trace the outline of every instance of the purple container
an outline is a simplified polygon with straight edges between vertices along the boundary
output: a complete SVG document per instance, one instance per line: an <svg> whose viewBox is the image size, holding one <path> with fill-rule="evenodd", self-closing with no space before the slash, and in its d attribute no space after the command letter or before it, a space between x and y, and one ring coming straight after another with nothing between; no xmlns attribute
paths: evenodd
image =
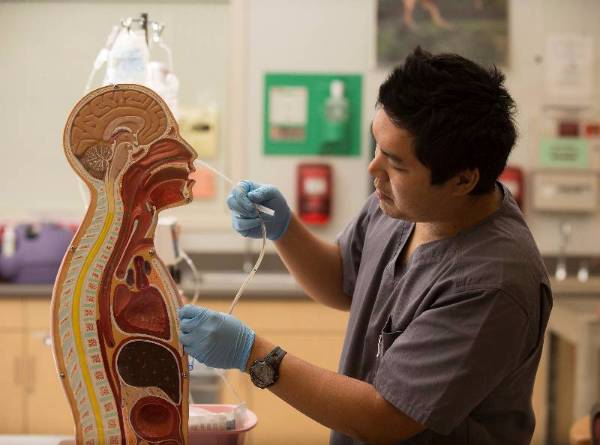
<svg viewBox="0 0 600 445"><path fill-rule="evenodd" d="M54 224L20 224L15 229L15 253L8 257L0 252L0 277L7 281L24 284L49 284L54 283L63 257L73 237L73 233L70 229Z"/></svg>

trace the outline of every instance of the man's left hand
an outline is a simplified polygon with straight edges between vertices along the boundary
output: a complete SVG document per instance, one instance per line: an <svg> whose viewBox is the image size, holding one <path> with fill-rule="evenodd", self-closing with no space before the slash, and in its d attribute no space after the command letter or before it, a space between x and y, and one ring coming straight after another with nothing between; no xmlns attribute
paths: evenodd
<svg viewBox="0 0 600 445"><path fill-rule="evenodd" d="M247 363L255 338L255 332L233 316L201 307L186 305L178 310L180 322L180 341L184 347L184 351L202 363L210 367L225 369L237 368L245 372Z"/></svg>

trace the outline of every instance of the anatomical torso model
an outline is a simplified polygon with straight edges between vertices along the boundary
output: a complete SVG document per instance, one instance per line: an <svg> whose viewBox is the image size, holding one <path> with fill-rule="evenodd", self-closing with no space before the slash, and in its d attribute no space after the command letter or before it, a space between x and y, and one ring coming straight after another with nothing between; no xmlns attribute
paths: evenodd
<svg viewBox="0 0 600 445"><path fill-rule="evenodd" d="M167 106L154 92L142 86L125 84L101 88L88 94L75 106L68 119L64 134L64 148L69 163L90 189L91 201L84 219L64 259L55 284L52 303L54 352L58 371L74 415L77 444L157 444L166 445L187 444L188 402L188 362L178 338L177 312L181 298L167 270L155 253L153 239L158 213L165 208L181 205L191 200L192 181L188 179L196 154L179 134L177 125Z"/></svg>

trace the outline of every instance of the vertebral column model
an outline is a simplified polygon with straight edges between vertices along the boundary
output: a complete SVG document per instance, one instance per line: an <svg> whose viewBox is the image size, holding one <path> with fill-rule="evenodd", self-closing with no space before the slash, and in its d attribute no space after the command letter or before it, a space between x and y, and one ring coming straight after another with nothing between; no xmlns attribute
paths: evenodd
<svg viewBox="0 0 600 445"><path fill-rule="evenodd" d="M179 341L176 310L181 304L180 296L165 266L155 254L153 240L158 211L190 202L193 181L187 178L193 170L194 150L179 136L177 124L165 103L152 90L136 85L116 85L95 90L83 98L71 112L64 131L64 148L69 163L90 189L91 201L85 217L64 259L55 284L52 303L54 353L59 373L73 412L78 444L152 444L171 445L187 443L188 406L188 363Z"/></svg>

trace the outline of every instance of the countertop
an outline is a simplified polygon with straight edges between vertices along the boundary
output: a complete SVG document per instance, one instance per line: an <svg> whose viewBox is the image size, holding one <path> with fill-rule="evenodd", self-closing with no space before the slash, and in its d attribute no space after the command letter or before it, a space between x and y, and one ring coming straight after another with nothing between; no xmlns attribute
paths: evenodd
<svg viewBox="0 0 600 445"><path fill-rule="evenodd" d="M200 298L216 298L233 299L242 284L249 274L242 270L248 270L254 265L259 252L249 251L244 253L189 254L191 259L199 271L201 280L198 286ZM283 298L291 298L308 299L306 295L290 275L276 253L266 253L258 271L248 284L242 298L260 299ZM0 297L29 297L50 298L53 290L53 284L45 284L41 285L0 283ZM192 271L182 262L178 269L182 280L178 286L187 298L192 298L195 290Z"/></svg>
<svg viewBox="0 0 600 445"><path fill-rule="evenodd" d="M0 435L0 445L59 445L69 443L73 443L73 436L43 435Z"/></svg>
<svg viewBox="0 0 600 445"><path fill-rule="evenodd" d="M243 297L256 299L267 298L308 298L299 286L290 275L286 273L258 272L243 293ZM202 279L198 287L200 297L232 299L246 278L247 274L239 273L211 272L202 274ZM571 295L584 296L600 296L600 277L591 277L585 282L580 282L574 277L569 277L564 281L550 280L554 296L560 295L567 296ZM0 297L28 297L51 298L53 284L19 284L1 283L0 288ZM186 297L191 298L194 293L193 282L186 278L179 286Z"/></svg>
<svg viewBox="0 0 600 445"><path fill-rule="evenodd" d="M596 295L600 296L600 277L594 277L589 278L586 282L581 282L574 277L569 277L562 281L551 279L551 287L554 295Z"/></svg>
<svg viewBox="0 0 600 445"><path fill-rule="evenodd" d="M308 298L299 286L289 274L279 273L262 273L258 272L245 290L242 298L260 299L265 298ZM239 273L220 273L207 273L202 275L202 279L198 286L200 297L233 299L248 274ZM0 297L17 297L50 298L53 290L53 284L19 284L1 283L0 288ZM178 286L187 298L192 298L195 288L190 280L185 280Z"/></svg>
<svg viewBox="0 0 600 445"><path fill-rule="evenodd" d="M22 297L20 296L49 298L52 294L53 286L52 284L18 284L2 283L0 286L0 298L5 297Z"/></svg>

